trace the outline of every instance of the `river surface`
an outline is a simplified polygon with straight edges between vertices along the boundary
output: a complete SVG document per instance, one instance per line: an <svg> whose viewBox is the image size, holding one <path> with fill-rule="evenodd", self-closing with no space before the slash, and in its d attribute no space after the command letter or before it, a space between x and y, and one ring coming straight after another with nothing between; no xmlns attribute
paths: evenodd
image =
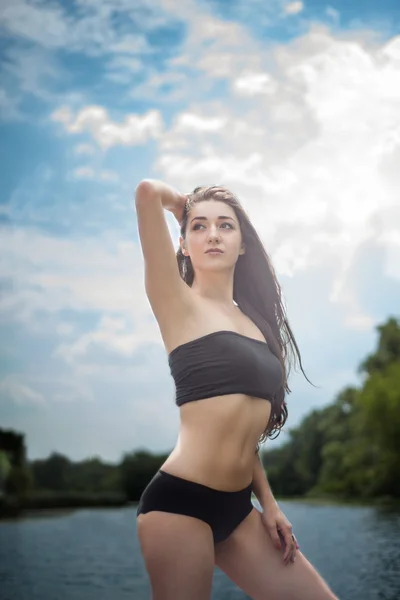
<svg viewBox="0 0 400 600"><path fill-rule="evenodd" d="M136 506L127 508L79 510L67 513L53 513L0 523L0 600L150 600L150 588L136 533ZM333 506L281 501L280 506L291 522L302 551L321 574L341 600L400 600L400 512L367 507ZM248 597L216 567L211 600L244 600Z"/></svg>

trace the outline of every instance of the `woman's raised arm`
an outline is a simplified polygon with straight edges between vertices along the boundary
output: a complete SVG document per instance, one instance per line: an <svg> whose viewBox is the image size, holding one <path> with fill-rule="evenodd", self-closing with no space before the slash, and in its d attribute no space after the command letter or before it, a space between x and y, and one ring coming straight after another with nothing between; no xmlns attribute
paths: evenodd
<svg viewBox="0 0 400 600"><path fill-rule="evenodd" d="M171 211L179 222L183 213L186 196L180 193L170 186L160 181L144 179L140 182L136 189L135 202L140 240L144 259L145 273L145 289L156 318L160 325L165 324L177 314L186 313L190 306L190 289L180 276L175 251L165 218L164 209Z"/></svg>

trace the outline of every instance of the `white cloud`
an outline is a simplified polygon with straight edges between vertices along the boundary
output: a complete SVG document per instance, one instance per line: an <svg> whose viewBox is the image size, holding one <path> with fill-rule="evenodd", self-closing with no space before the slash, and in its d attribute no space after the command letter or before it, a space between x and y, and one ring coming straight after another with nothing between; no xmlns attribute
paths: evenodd
<svg viewBox="0 0 400 600"><path fill-rule="evenodd" d="M10 94L6 89L0 88L0 120L20 120L22 116L18 107L19 99L10 95Z"/></svg>
<svg viewBox="0 0 400 600"><path fill-rule="evenodd" d="M10 402L20 406L35 406L39 408L48 407L50 403L81 402L89 402L93 401L93 393L89 386L81 380L76 378L69 379L64 376L55 377L50 374L44 372L43 374L37 374L33 376L28 374L8 374L0 383L0 395L5 403Z"/></svg>
<svg viewBox="0 0 400 600"><path fill-rule="evenodd" d="M67 106L62 106L57 109L51 114L51 118L53 121L61 123L67 127L71 122L73 119L73 114L71 109Z"/></svg>
<svg viewBox="0 0 400 600"><path fill-rule="evenodd" d="M135 99L144 99L150 102L166 102L170 103L180 101L185 101L187 97L189 81L187 75L184 71L174 70L169 69L167 72L161 73L148 69L146 78L140 84L136 83L130 92L130 96ZM124 84L126 80L121 80Z"/></svg>
<svg viewBox="0 0 400 600"><path fill-rule="evenodd" d="M122 53L122 56L117 57L107 64L110 67L126 67L133 71L141 70L142 64L136 57L123 56L132 54L134 55L139 54L143 55L151 52L151 48L149 46L145 36L142 34L136 35L128 34L121 39L115 41L111 45L110 50L118 54Z"/></svg>
<svg viewBox="0 0 400 600"><path fill-rule="evenodd" d="M226 123L226 119L222 118L209 118L191 113L183 113L178 116L176 126L178 130L189 132L191 131L196 132L215 132L221 130Z"/></svg>
<svg viewBox="0 0 400 600"><path fill-rule="evenodd" d="M113 182L115 182L114 183L119 181L119 177L118 173L115 172L110 170L104 170L100 172L100 178L102 181Z"/></svg>
<svg viewBox="0 0 400 600"><path fill-rule="evenodd" d="M98 180L110 183L115 183L119 181L119 176L116 172L109 170L102 170L98 172L92 167L88 166L80 167L73 170L72 175L73 179L81 179Z"/></svg>
<svg viewBox="0 0 400 600"><path fill-rule="evenodd" d="M291 2L284 5L284 10L285 14L290 15L294 15L298 14L303 11L304 7L304 6L303 2L299 1L293 1L295 2Z"/></svg>
<svg viewBox="0 0 400 600"><path fill-rule="evenodd" d="M150 139L158 138L161 134L163 129L163 124L160 112L156 110L150 110L143 115L129 114L125 118L122 124L113 122L109 117L106 109L100 106L87 106L80 110L77 115L73 115L71 109L67 106L61 106L50 115L53 121L62 123L68 133L73 134L85 132L89 132L101 148L108 149L116 145L124 145L128 146L144 144Z"/></svg>
<svg viewBox="0 0 400 600"><path fill-rule="evenodd" d="M36 405L40 406L46 403L45 397L40 393L28 386L25 382L20 380L21 377L13 374L8 374L0 383L0 396L4 397L6 402L7 400L19 405Z"/></svg>
<svg viewBox="0 0 400 600"><path fill-rule="evenodd" d="M48 5L36 6L23 0L4 0L0 8L0 16L3 28L7 29L9 33L29 40L40 44L47 47L58 48L64 46L70 34L68 24L68 20L60 6L54 5Z"/></svg>
<svg viewBox="0 0 400 600"><path fill-rule="evenodd" d="M144 53L142 49L140 53L141 58L140 58L117 54L110 59L106 64L106 73L105 75L106 79L122 84L128 85L135 81L137 74L143 71L144 67L142 58ZM114 51L119 51L124 52L120 45L114 47Z"/></svg>
<svg viewBox="0 0 400 600"><path fill-rule="evenodd" d="M27 0L2 0L0 8L0 30L14 42L4 48L3 80L7 78L11 89L18 89L13 108L7 102L7 111L3 110L2 119L14 119L22 116L14 110L24 94L32 94L53 106L61 102L69 102L75 106L81 105L84 92L65 91L65 85L59 83L70 79L66 64L56 51L62 49L92 57L104 56L104 79L125 85L135 82L133 76L143 70L146 63L146 58L154 53L154 48L147 42L146 35L170 23L171 19L159 6L157 0L134 2L127 0L109 0L105 2L79 2L78 10L67 11L62 4L46 0L35 2ZM116 22L115 14L132 26L132 32L127 32L126 25L123 32ZM5 103L6 99L0 97L0 105Z"/></svg>
<svg viewBox="0 0 400 600"><path fill-rule="evenodd" d="M359 314L359 310L356 305L354 314L351 314L345 319L344 324L347 327L354 330L365 331L369 331L376 325L375 321L372 317L363 314Z"/></svg>
<svg viewBox="0 0 400 600"><path fill-rule="evenodd" d="M332 20L335 25L338 26L340 21L340 12L332 7L330 6L329 5L326 9L326 13Z"/></svg>
<svg viewBox="0 0 400 600"><path fill-rule="evenodd" d="M63 342L56 350L56 354L61 357L69 364L76 364L79 369L84 368L91 364L90 357L91 353L97 352L95 363L99 363L100 352L108 351L107 360L110 364L110 352L118 357L118 363L123 358L132 357L134 353L145 345L151 342L160 346L160 336L153 320L145 319L133 328L131 323L123 316L115 316L105 315L101 319L96 329L81 335L70 343Z"/></svg>
<svg viewBox="0 0 400 600"><path fill-rule="evenodd" d="M56 332L61 336L70 336L75 330L74 326L70 323L64 322L59 322L56 327Z"/></svg>
<svg viewBox="0 0 400 600"><path fill-rule="evenodd" d="M89 167L78 167L80 168L76 168L73 172L73 177L77 179L93 179L95 176L95 171L93 168Z"/></svg>
<svg viewBox="0 0 400 600"><path fill-rule="evenodd" d="M369 236L378 236L376 217L381 209L390 209L396 199L395 157L399 147L397 132L400 126L395 104L399 96L399 38L395 38L380 48L351 33L344 39L337 39L323 27L314 27L303 37L285 45L277 45L265 51L240 24L223 22L185 1L179 15L187 20L188 34L182 46L182 53L170 60L168 74L151 75L146 83L154 92L167 82L178 85L184 74L178 69L188 69L186 88L196 79L195 91L207 88L204 82L225 77L232 87L230 100L205 102L199 97L173 118L172 127L165 131L160 113L154 110L142 115L128 115L121 124L112 120L102 106L86 106L76 113L68 106L59 107L51 116L71 134L88 132L100 147L141 144L152 138L159 141L160 155L156 166L165 177L187 190L200 182L228 181L241 196L256 219L280 272L290 274L334 258L337 262L337 277L332 286L332 300L344 302L347 271L360 244ZM90 166L76 169L75 176L97 178L104 181L117 181L118 174L104 170L97 172ZM367 322L357 315L356 301L352 301L350 322ZM165 0L162 7L171 15L177 15L176 6ZM286 4L286 10L293 13L302 3ZM134 51L136 40L130 40L130 48ZM86 151L88 144L80 145L80 152Z"/></svg>
<svg viewBox="0 0 400 600"><path fill-rule="evenodd" d="M162 340L146 296L143 283L143 268L139 247L136 243L120 241L118 231L113 237L110 232L92 239L72 240L58 239L33 230L24 231L15 229L11 231L5 230L2 238L4 265L2 276L14 282L9 292L0 299L0 311L2 320L23 323L27 330L35 334L54 331L65 339L54 347L54 359L61 359L72 368L81 387L72 391L64 388L59 390L60 397L74 399L90 397L91 386L83 388L84 379L94 374L112 376L115 370L123 380L132 379L133 367L131 361L127 369L120 360L130 358L141 348L150 343L162 349ZM49 327L43 327L43 315L56 315L64 310L71 311L91 311L102 315L97 326L86 331L61 321L58 326L50 322ZM51 376L43 373L40 383L42 390L44 385L49 385L48 393L43 391L43 398L51 392ZM140 371L145 367L140 364L135 379L141 378ZM30 386L37 389L37 381ZM54 388L50 397L55 398ZM28 398L29 389L24 397ZM31 394L32 401L36 398Z"/></svg>
<svg viewBox="0 0 400 600"><path fill-rule="evenodd" d="M191 189L200 183L226 183L241 197L273 256L278 273L290 275L301 269L307 269L333 261L336 265L336 278L332 283L332 301L346 305L348 326L358 329L371 326L371 320L360 308L359 300L347 275L362 244L369 239L378 239L381 233L380 217L398 203L398 159L400 152L400 115L396 107L400 99L400 64L397 51L397 38L380 47L350 33L343 39L337 39L322 27L313 27L309 33L287 45L280 45L261 54L257 43L249 42L240 61L233 60L240 51L225 47L221 40L230 39L230 24L223 35L222 24L218 30L219 45L214 47L213 62L217 62L220 55L229 67L229 80L233 82L232 90L244 100L236 102L233 95L229 100L209 102L198 100L177 115L160 140L160 153L156 167L164 178L182 189ZM224 122L212 132L193 128L189 137L182 126L182 120L189 113L192 119L212 115L213 123ZM252 56L256 53L259 61L269 64L269 71L254 68ZM195 48L198 33L186 41L186 48ZM392 220L391 231L399 233L400 223ZM392 242L391 257L397 255ZM381 239L388 249L390 243Z"/></svg>
<svg viewBox="0 0 400 600"><path fill-rule="evenodd" d="M95 149L93 145L85 143L81 144L78 144L74 149L75 154L80 154L91 155L95 153ZM57 120L57 116L56 116L54 120L59 121L60 121L60 116L62 115L59 115ZM57 111L53 115L57 115ZM65 117L63 118L66 118L66 114Z"/></svg>
<svg viewBox="0 0 400 600"><path fill-rule="evenodd" d="M186 63L206 73L209 77L218 78L229 78L236 72L246 69L261 67L262 61L257 52L261 47L251 36L247 30L238 23L225 22L207 14L200 14L190 21L188 34L182 53L185 57Z"/></svg>
<svg viewBox="0 0 400 600"><path fill-rule="evenodd" d="M77 381L54 379L43 380L43 384L46 384L49 389L48 395L50 400L54 403L69 403L94 402L95 400L91 386L81 381Z"/></svg>
<svg viewBox="0 0 400 600"><path fill-rule="evenodd" d="M395 216L397 218L390 223L389 222L384 232L383 230L378 239L385 249L386 253L386 258L384 266L385 270L385 275L400 282L400 229L399 225L400 221L400 208Z"/></svg>
<svg viewBox="0 0 400 600"><path fill-rule="evenodd" d="M9 294L0 298L0 309L27 322L39 311L54 313L63 309L100 311L133 315L133 306L135 302L135 314L139 320L149 314L149 307L142 284L143 278L143 267L138 244L121 240L119 232L107 231L104 235L91 238L67 239L59 238L31 229L26 230L15 228L2 230L3 277L13 279L13 287Z"/></svg>
<svg viewBox="0 0 400 600"><path fill-rule="evenodd" d="M235 91L250 96L257 94L264 94L268 95L274 93L277 89L277 85L268 73L262 72L257 73L244 73L234 80L234 84L233 84Z"/></svg>
<svg viewBox="0 0 400 600"><path fill-rule="evenodd" d="M17 44L10 44L5 46L4 53L4 59L2 63L2 83L9 90L15 90L19 104L25 95L32 95L45 102L54 102L58 95L57 93L52 91L54 84L58 84L65 77L66 73L62 65L55 55L47 49L40 48L30 48L28 52L24 47ZM64 100L73 97L74 93L68 92L62 95Z"/></svg>
<svg viewBox="0 0 400 600"><path fill-rule="evenodd" d="M90 55L96 55L104 53L129 53L148 52L149 48L142 30L151 30L163 25L167 22L168 18L155 3L154 10L148 10L150 7L146 1L133 3L128 0L109 0L105 3L101 2L77 2L80 9L69 14L61 5L50 2L32 3L26 0L3 0L0 7L0 18L3 28L10 34L35 44L41 47L55 50L66 47L70 50L80 51ZM131 33L121 34L120 30L114 26L114 15L117 10L126 20L141 26L141 31L136 34Z"/></svg>
<svg viewBox="0 0 400 600"><path fill-rule="evenodd" d="M400 62L400 34L390 40L383 46L381 54L398 63Z"/></svg>

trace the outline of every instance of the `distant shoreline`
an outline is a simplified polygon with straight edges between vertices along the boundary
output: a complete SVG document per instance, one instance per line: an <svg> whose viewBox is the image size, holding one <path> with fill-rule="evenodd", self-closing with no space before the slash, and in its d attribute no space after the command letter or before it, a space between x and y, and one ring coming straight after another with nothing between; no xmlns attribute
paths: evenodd
<svg viewBox="0 0 400 600"><path fill-rule="evenodd" d="M28 515L40 515L49 514L70 512L76 509L113 508L128 506L129 502L124 494L82 494L74 492L63 492L59 494L50 492L33 495L25 498L2 497L0 504L0 520L18 518Z"/></svg>
<svg viewBox="0 0 400 600"><path fill-rule="evenodd" d="M81 505L67 506L48 506L29 508L21 508L14 514L0 514L0 521L10 521L35 518L48 517L55 517L67 515L78 510L103 510L121 508L134 508L139 502L128 502L122 503L108 503L93 505L82 503ZM306 504L315 506L360 507L367 507L396 509L400 509L400 501L392 498L358 499L319 498L295 497L276 497L277 502L290 502ZM256 495L252 494L252 501L259 505Z"/></svg>
<svg viewBox="0 0 400 600"><path fill-rule="evenodd" d="M296 502L305 504L322 505L349 506L359 507L366 506L379 508L380 507L385 508L387 507L400 508L400 499L392 497L360 498L349 498L345 499L332 497L306 497L275 497L278 502L284 501L285 502Z"/></svg>

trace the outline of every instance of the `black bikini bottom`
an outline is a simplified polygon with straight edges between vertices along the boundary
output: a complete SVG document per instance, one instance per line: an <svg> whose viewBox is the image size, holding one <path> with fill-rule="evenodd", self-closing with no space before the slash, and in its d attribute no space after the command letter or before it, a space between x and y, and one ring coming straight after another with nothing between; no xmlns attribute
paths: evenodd
<svg viewBox="0 0 400 600"><path fill-rule="evenodd" d="M254 507L251 501L252 483L240 491L223 491L212 488L205 485L175 476L160 469L155 475L142 493L137 510L137 515L154 511L161 511L194 517L207 523L211 528L215 544L226 539L249 514Z"/></svg>

